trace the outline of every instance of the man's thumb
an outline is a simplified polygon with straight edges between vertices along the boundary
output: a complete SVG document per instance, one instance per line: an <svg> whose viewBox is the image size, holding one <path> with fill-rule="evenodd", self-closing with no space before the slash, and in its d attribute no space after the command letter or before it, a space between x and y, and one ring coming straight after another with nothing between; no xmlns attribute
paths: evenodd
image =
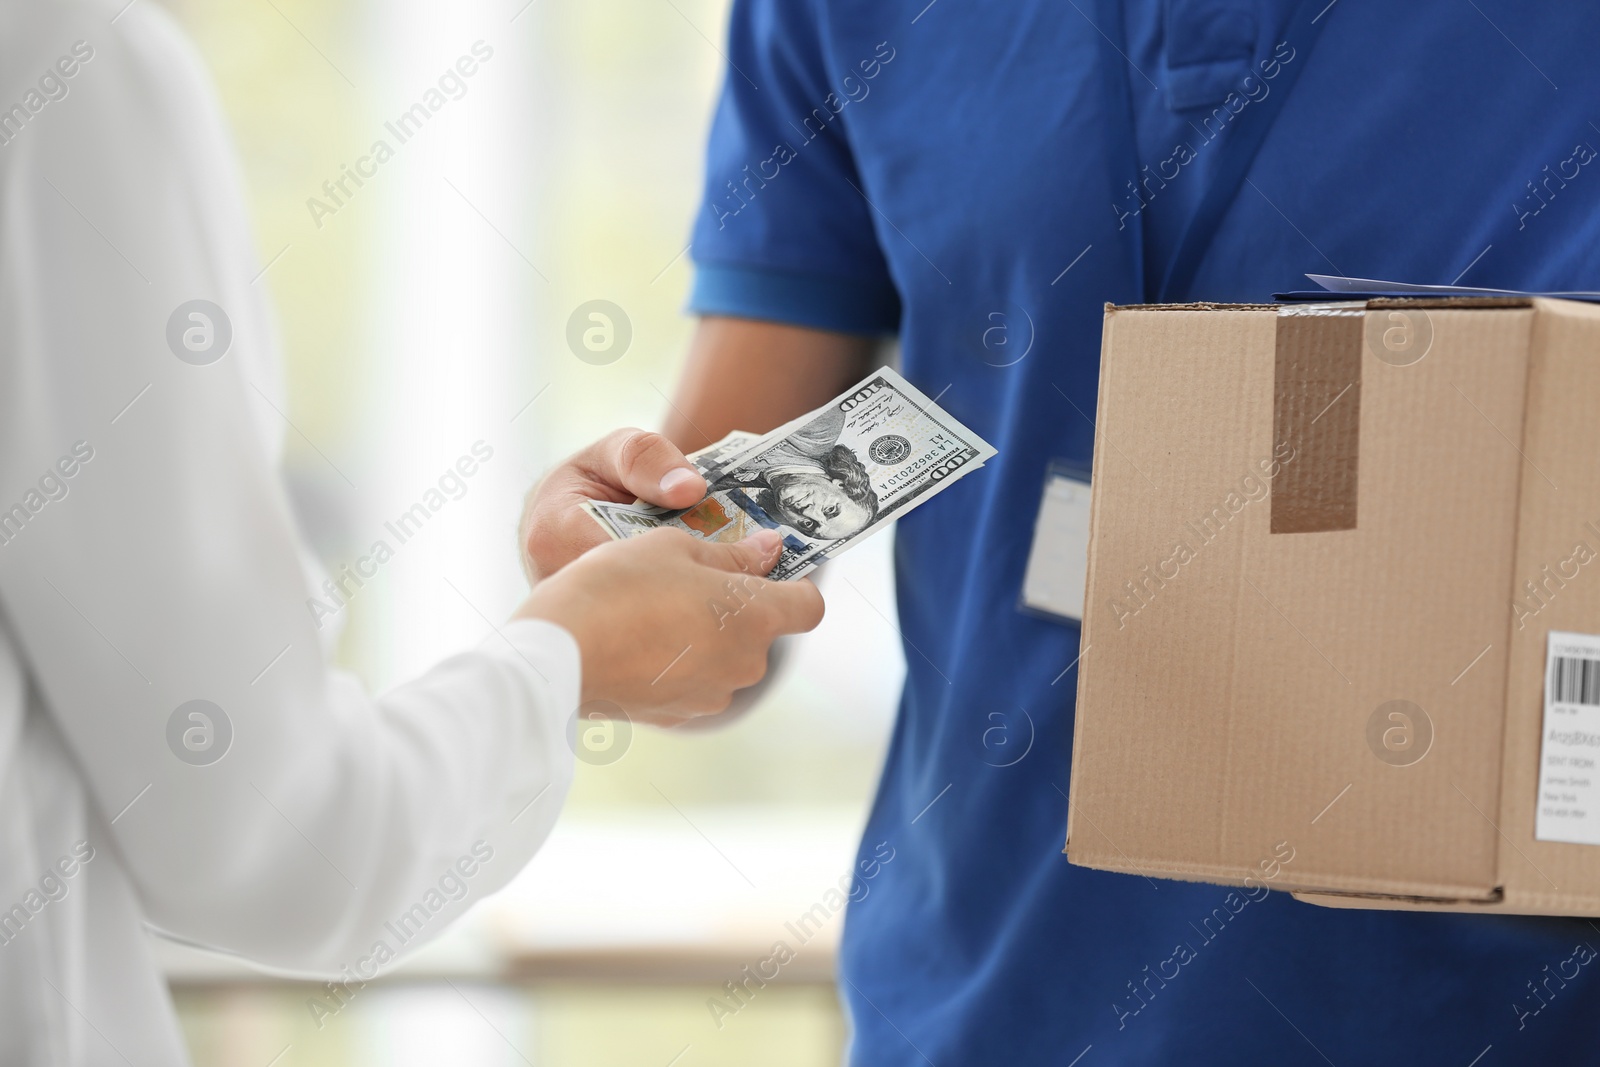
<svg viewBox="0 0 1600 1067"><path fill-rule="evenodd" d="M598 447L599 470L606 480L615 482L648 503L670 508L690 507L703 498L707 489L704 479L692 466L680 450L662 435L643 431L618 431L602 441Z"/></svg>

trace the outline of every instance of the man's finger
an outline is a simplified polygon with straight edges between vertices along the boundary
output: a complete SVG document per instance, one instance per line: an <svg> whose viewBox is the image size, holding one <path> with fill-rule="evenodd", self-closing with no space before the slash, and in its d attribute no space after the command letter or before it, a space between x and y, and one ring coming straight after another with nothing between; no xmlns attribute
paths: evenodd
<svg viewBox="0 0 1600 1067"><path fill-rule="evenodd" d="M670 508L689 507L704 498L707 484L677 447L662 435L636 429L615 432L598 443L590 457L589 472L606 484L622 488L645 502Z"/></svg>
<svg viewBox="0 0 1600 1067"><path fill-rule="evenodd" d="M698 562L723 570L760 576L767 574L776 563L781 553L781 538L775 530L761 529L742 541L732 544L695 540L689 550Z"/></svg>

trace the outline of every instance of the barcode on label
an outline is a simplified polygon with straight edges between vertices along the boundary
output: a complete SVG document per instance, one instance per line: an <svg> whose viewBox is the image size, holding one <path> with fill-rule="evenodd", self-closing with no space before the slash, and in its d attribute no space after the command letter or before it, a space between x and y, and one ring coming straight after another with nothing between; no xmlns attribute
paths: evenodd
<svg viewBox="0 0 1600 1067"><path fill-rule="evenodd" d="M1551 658L1550 677L1550 696L1553 703L1600 706L1600 660L1586 658L1557 656Z"/></svg>
<svg viewBox="0 0 1600 1067"><path fill-rule="evenodd" d="M1539 782L1535 798L1535 839L1600 847L1600 635L1551 630L1547 636Z"/></svg>

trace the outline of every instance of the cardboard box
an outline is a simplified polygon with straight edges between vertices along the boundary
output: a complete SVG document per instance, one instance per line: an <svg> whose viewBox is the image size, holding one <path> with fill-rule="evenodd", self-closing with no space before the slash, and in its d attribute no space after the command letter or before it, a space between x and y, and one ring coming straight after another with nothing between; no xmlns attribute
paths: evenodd
<svg viewBox="0 0 1600 1067"><path fill-rule="evenodd" d="M1317 305L1107 307L1104 330L1086 598L1066 854L1085 867L1227 884L1263 882L1326 905L1600 915L1600 706L1600 668L1566 667L1547 723L1547 638L1553 632L1600 635L1600 306L1541 298L1371 300Z"/></svg>

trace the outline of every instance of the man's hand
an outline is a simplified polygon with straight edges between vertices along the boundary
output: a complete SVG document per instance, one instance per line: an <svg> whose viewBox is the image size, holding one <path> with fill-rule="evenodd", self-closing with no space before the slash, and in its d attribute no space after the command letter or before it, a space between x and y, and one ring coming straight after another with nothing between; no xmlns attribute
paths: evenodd
<svg viewBox="0 0 1600 1067"><path fill-rule="evenodd" d="M609 542L588 552L538 584L517 615L554 621L572 633L580 647L583 673L582 700L614 702L633 720L669 726L726 709L735 691L757 683L766 672L768 650L777 636L808 631L820 623L824 608L820 593L810 581L776 582L763 577L777 561L782 547L776 532L762 530L739 544L706 543L680 530L662 529L623 542Z"/></svg>
<svg viewBox="0 0 1600 1067"><path fill-rule="evenodd" d="M585 499L627 503L637 499L668 508L686 508L702 500L706 492L706 483L675 445L661 435L636 429L623 429L612 433L565 460L528 493L519 530L524 566L531 583L549 576L579 556L609 540L602 529L579 506Z"/></svg>

